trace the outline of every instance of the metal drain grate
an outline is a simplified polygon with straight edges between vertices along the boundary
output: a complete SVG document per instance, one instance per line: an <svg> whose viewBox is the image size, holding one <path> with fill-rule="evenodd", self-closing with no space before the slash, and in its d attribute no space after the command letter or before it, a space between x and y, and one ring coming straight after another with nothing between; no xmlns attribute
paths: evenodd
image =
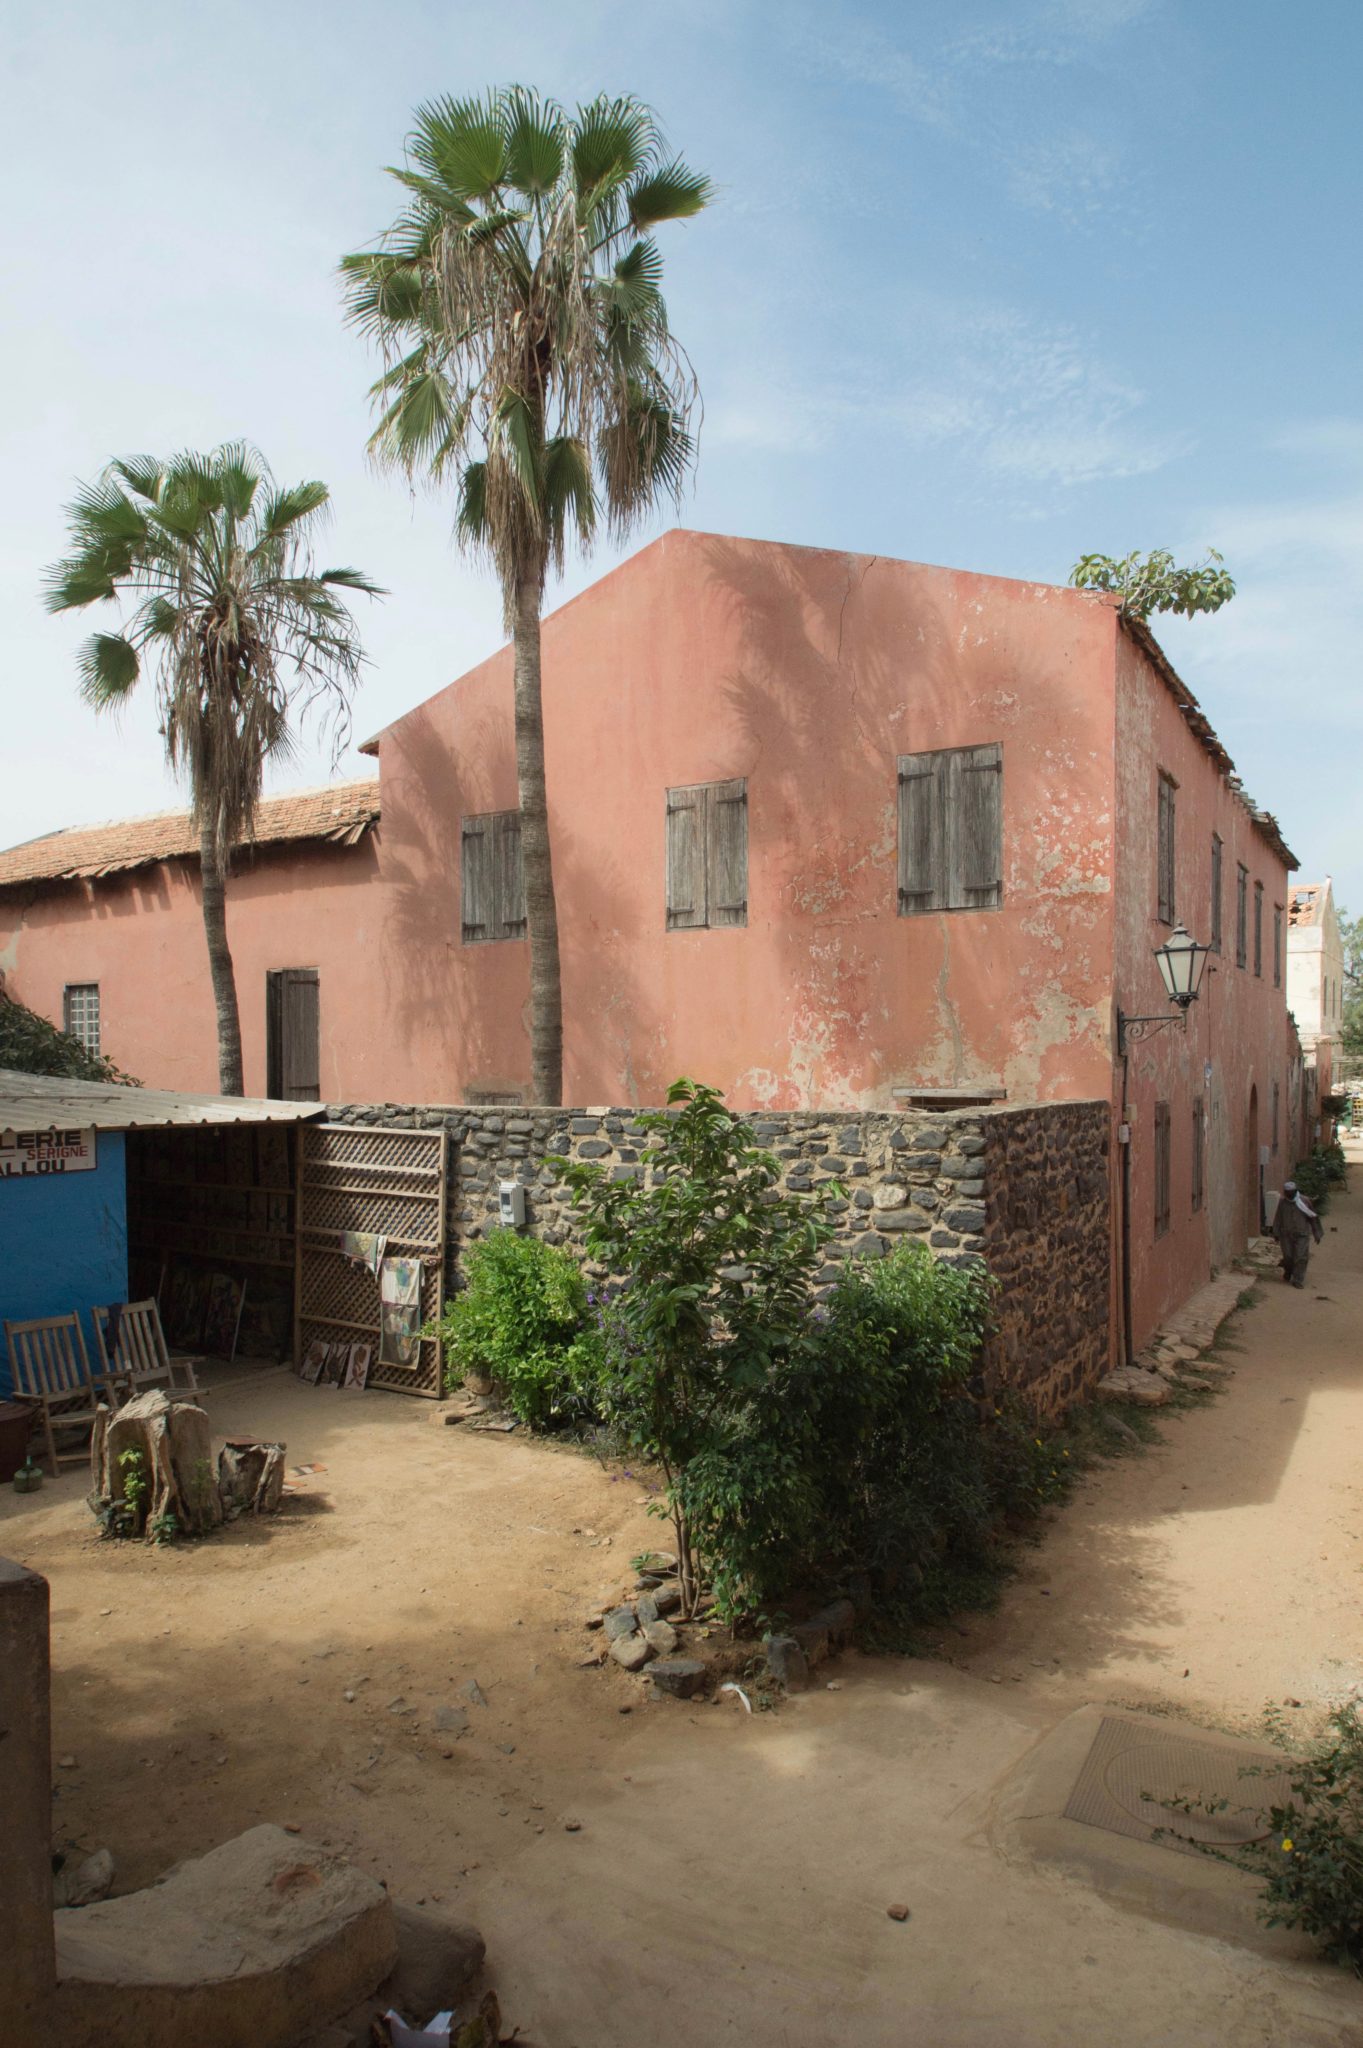
<svg viewBox="0 0 1363 2048"><path fill-rule="evenodd" d="M1103 1717L1063 1812L1068 1819L1188 1854L1198 1854L1197 1844L1232 1847L1263 1839L1268 1832L1268 1810L1291 1797L1290 1781L1277 1756L1228 1750L1183 1734L1113 1717ZM1185 1799L1199 1807L1226 1802L1218 1811L1186 1813L1173 1803ZM1263 1775L1244 1776L1246 1765L1262 1765Z"/></svg>

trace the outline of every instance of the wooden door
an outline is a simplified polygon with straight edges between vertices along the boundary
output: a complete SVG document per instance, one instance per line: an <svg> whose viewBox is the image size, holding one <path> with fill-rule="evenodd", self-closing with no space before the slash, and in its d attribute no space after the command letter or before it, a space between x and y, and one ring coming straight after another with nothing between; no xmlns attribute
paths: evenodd
<svg viewBox="0 0 1363 2048"><path fill-rule="evenodd" d="M320 1034L319 975L315 967L272 970L267 975L267 1094L275 1100L320 1100Z"/></svg>

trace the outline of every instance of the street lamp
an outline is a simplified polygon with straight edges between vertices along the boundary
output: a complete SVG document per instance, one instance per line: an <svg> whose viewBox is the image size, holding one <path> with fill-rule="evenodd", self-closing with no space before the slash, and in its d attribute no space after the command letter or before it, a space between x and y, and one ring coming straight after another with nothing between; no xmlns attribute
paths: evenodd
<svg viewBox="0 0 1363 2048"><path fill-rule="evenodd" d="M1210 948L1195 941L1180 923L1154 954L1168 998L1176 1007L1177 1018L1185 1027L1188 1008L1197 999ZM1128 1042L1175 1022L1176 1017L1166 1012L1156 1016L1129 1017L1119 1008L1117 1014L1117 1049L1119 1058L1125 1056Z"/></svg>

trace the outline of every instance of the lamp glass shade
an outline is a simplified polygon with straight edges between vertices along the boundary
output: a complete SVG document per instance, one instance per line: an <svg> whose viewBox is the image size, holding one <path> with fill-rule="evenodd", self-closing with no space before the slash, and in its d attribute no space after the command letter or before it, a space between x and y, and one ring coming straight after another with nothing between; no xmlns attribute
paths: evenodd
<svg viewBox="0 0 1363 2048"><path fill-rule="evenodd" d="M1168 998L1184 1008L1197 997L1209 948L1198 944L1180 923L1174 930L1164 945L1154 951Z"/></svg>

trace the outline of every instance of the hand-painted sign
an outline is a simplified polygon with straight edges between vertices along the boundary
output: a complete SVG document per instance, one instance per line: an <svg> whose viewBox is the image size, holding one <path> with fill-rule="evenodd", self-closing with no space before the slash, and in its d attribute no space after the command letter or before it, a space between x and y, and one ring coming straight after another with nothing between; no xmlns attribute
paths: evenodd
<svg viewBox="0 0 1363 2048"><path fill-rule="evenodd" d="M47 1176L95 1170L97 1163L97 1137L94 1128L38 1131L0 1131L0 1178Z"/></svg>

